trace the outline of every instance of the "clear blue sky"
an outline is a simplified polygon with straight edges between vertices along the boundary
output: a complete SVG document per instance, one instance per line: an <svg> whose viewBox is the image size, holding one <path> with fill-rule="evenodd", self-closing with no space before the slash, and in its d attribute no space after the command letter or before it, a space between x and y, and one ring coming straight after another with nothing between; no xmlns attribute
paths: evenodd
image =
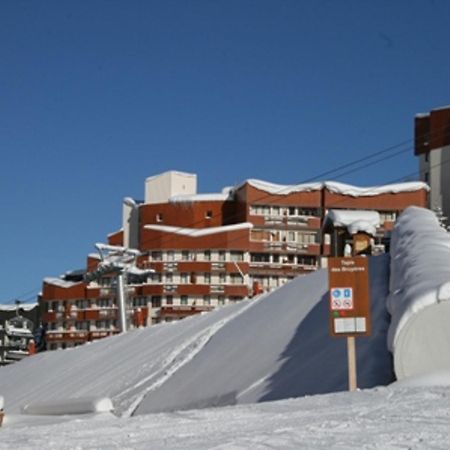
<svg viewBox="0 0 450 450"><path fill-rule="evenodd" d="M331 1L274 0L118 1L13 0L0 2L0 128L1 168L0 186L2 250L0 304L17 298L34 299L43 278L84 266L86 254L94 250L93 244L121 226L121 204L124 196L143 198L145 177L172 169L198 173L200 192L214 192L250 177L283 184L297 183L340 165L412 138L414 114L450 103L450 2L443 0ZM410 145L400 155L364 170L346 175L338 180L364 186L413 177L418 165Z"/></svg>

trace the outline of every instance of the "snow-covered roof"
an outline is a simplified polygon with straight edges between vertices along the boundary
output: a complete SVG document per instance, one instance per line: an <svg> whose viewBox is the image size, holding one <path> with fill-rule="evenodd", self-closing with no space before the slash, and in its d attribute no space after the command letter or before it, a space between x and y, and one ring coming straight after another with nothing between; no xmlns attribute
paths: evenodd
<svg viewBox="0 0 450 450"><path fill-rule="evenodd" d="M101 260L101 258L99 254L97 253L90 253L89 255L88 253L88 258L94 259Z"/></svg>
<svg viewBox="0 0 450 450"><path fill-rule="evenodd" d="M348 195L354 197L376 196L382 194L392 194L406 192L414 192L422 189L428 191L430 190L429 186L423 182L407 182L367 187L359 187L343 183L331 181L324 182L324 187L331 192L344 195Z"/></svg>
<svg viewBox="0 0 450 450"><path fill-rule="evenodd" d="M25 311L29 311L37 307L39 305L35 302L33 303L20 303L19 308L19 309L23 309ZM16 307L17 308L15 304L0 304L0 311L4 311L7 312L12 311L16 311Z"/></svg>
<svg viewBox="0 0 450 450"><path fill-rule="evenodd" d="M351 235L361 232L367 233L375 236L377 227L380 225L380 215L377 211L359 210L345 210L334 209L329 210L324 220L324 227L331 223L336 227L345 227Z"/></svg>
<svg viewBox="0 0 450 450"><path fill-rule="evenodd" d="M67 288L69 288L79 284L79 282L77 282L67 281L60 278L52 277L47 277L43 279L45 283L60 287Z"/></svg>
<svg viewBox="0 0 450 450"><path fill-rule="evenodd" d="M160 231L168 233L172 233L192 237L200 237L208 235L221 233L234 231L253 228L253 224L248 222L223 226L217 227L213 227L201 229L191 228L183 228L171 226L159 225L145 225L144 228L150 230Z"/></svg>
<svg viewBox="0 0 450 450"><path fill-rule="evenodd" d="M429 192L429 187L426 183L420 182L408 182L366 187L360 187L338 182L332 181L317 182L292 185L286 185L276 184L254 179L249 179L235 188L238 189L247 183L256 188L271 194L282 195L287 195L296 192L307 192L319 190L326 188L331 192L355 197L364 196L374 196L382 194L391 193L411 192L423 189Z"/></svg>
<svg viewBox="0 0 450 450"><path fill-rule="evenodd" d="M230 199L230 195L228 191L227 193L212 193L185 195L176 195L169 198L169 202L172 203L193 202L212 201L225 201Z"/></svg>
<svg viewBox="0 0 450 450"><path fill-rule="evenodd" d="M248 183L250 185L255 188L266 192L271 194L282 195L286 195L290 194L294 192L306 192L318 190L322 189L324 183L320 182L307 183L292 185L284 185L267 182L262 180L254 179L247 179L242 183L235 188L238 189Z"/></svg>
<svg viewBox="0 0 450 450"><path fill-rule="evenodd" d="M116 235L117 234L121 232L123 232L123 228L119 228L121 229L115 231L108 234L107 233L107 237L111 237Z"/></svg>

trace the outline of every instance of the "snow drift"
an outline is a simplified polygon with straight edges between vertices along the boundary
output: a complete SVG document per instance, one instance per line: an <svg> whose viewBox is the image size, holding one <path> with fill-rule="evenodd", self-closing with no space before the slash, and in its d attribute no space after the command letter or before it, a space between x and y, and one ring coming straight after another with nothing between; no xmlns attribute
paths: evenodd
<svg viewBox="0 0 450 450"><path fill-rule="evenodd" d="M0 368L0 394L4 395L6 414L17 414L26 403L57 402L65 398L108 397L113 401L115 414L122 416L154 412L267 401L314 394L347 390L347 372L345 339L330 338L328 328L327 270L321 270L310 275L299 277L270 294L255 300L249 300L175 323L162 324L97 341L77 348L39 354L7 367ZM389 383L392 379L392 368L386 344L388 321L385 300L388 290L388 256L370 258L370 267L373 326L372 337L357 339L358 367L358 386L364 388Z"/></svg>
<svg viewBox="0 0 450 450"><path fill-rule="evenodd" d="M440 370L450 370L450 358L448 354L450 339L449 319L450 315L450 290L450 234L440 227L437 218L431 211L416 207L410 207L401 214L394 229L391 244L391 264L390 291L388 299L388 309L392 317L388 335L388 345L394 356L394 368L398 379Z"/></svg>

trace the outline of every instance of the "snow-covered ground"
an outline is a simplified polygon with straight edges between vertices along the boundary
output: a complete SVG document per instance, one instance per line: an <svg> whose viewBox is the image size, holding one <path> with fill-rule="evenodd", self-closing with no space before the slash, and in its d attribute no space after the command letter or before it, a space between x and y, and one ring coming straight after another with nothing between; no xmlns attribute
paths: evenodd
<svg viewBox="0 0 450 450"><path fill-rule="evenodd" d="M448 387L411 388L381 387L359 392L321 395L280 401L228 407L144 415L125 419L107 415L90 418L79 418L59 423L48 424L45 418L36 418L9 424L0 430L0 449L7 449L130 449L179 449L190 450L213 449L343 449L380 449L384 450L403 449L449 449L450 393Z"/></svg>
<svg viewBox="0 0 450 450"><path fill-rule="evenodd" d="M251 448L448 448L450 411L450 372L446 371L424 374L435 366L421 367L421 377L399 381L387 387L394 379L391 355L387 347L389 325L391 336L397 336L412 326L427 308L420 296L424 282L417 276L419 285L416 291L402 281L414 284L414 277L407 276L409 268L416 265L417 253L405 251L415 243L410 238L418 225L423 224L427 234L438 233L430 253L423 247L420 254L431 267L439 240L447 246L446 234L442 235L428 215L414 209L408 213L417 226L412 228L408 220L400 220L395 232L392 257L394 278L389 292L389 255L371 258L369 266L372 304L372 337L357 339L358 386L365 390L347 393L347 373L345 339L329 337L328 317L327 272L323 270L295 280L270 294L175 323L163 324L98 341L75 349L38 354L12 366L0 368L0 395L4 396L6 417L0 432L0 448L181 448L185 449L222 448L244 449ZM63 416L33 415L28 413L63 411L65 404L70 405L72 412L108 410L106 396L114 404L114 414L108 413ZM438 338L439 351L445 360L448 342ZM439 279L436 300L432 305L445 300ZM433 314L434 326L426 326L428 334L440 325ZM386 308L387 296L394 319L391 323ZM402 307L391 309L395 298L402 299ZM410 348L409 352L416 362L421 356ZM420 294L415 304L413 292ZM418 303L422 308L407 307ZM28 414L20 414L24 407Z"/></svg>

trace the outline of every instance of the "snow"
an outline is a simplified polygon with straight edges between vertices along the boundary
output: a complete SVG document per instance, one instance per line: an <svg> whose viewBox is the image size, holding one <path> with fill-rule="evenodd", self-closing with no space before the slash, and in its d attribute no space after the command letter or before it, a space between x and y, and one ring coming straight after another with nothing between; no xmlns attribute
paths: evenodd
<svg viewBox="0 0 450 450"><path fill-rule="evenodd" d="M429 186L425 183L421 182L407 182L399 183L368 187L358 187L338 182L326 181L323 186L331 192L343 195L347 195L355 197L360 197L375 196L383 194L388 194L417 191L422 189L428 191L430 190Z"/></svg>
<svg viewBox="0 0 450 450"><path fill-rule="evenodd" d="M247 183L251 186L255 188L266 192L271 194L282 195L288 195L294 192L306 192L318 190L322 189L324 183L320 182L308 183L292 185L286 185L276 184L256 179L248 179L236 187L236 191Z"/></svg>
<svg viewBox="0 0 450 450"><path fill-rule="evenodd" d="M373 236L376 234L376 230L380 223L380 216L377 211L357 210L341 210L333 209L328 211L327 215L325 217L323 226L325 227L331 222L336 227L346 227L350 235L360 232L364 232Z"/></svg>
<svg viewBox="0 0 450 450"><path fill-rule="evenodd" d="M307 192L319 190L325 188L331 192L338 194L356 197L364 196L374 196L382 194L391 193L412 192L423 189L429 192L430 188L426 183L420 182L407 182L368 187L360 187L333 181L318 182L290 185L283 185L271 183L265 181L254 179L248 179L235 188L239 189L247 183L256 188L271 194L282 195L288 195L295 192Z"/></svg>
<svg viewBox="0 0 450 450"><path fill-rule="evenodd" d="M69 288L74 286L80 284L79 282L73 282L64 280L60 278L52 277L45 277L43 281L48 284L56 286L65 288Z"/></svg>
<svg viewBox="0 0 450 450"><path fill-rule="evenodd" d="M450 285L450 234L440 227L435 214L428 210L416 207L409 207L400 216L393 230L391 245L391 265L390 290L387 306L392 317L388 337L388 345L394 356L395 371L398 379L414 375L419 375L425 371L450 370L450 359L443 356L447 353L450 340L450 329L447 319L450 315Z"/></svg>
<svg viewBox="0 0 450 450"><path fill-rule="evenodd" d="M175 195L169 198L169 203L195 202L210 201L210 202L215 201L225 201L230 199L230 192L224 193L218 193L186 195Z"/></svg>
<svg viewBox="0 0 450 450"><path fill-rule="evenodd" d="M17 305L13 304L0 304L0 311L10 312L11 311L16 311L17 307ZM35 302L36 303L20 303L19 308L19 309L23 309L25 311L30 311L35 308L39 305Z"/></svg>
<svg viewBox="0 0 450 450"><path fill-rule="evenodd" d="M92 413L111 412L113 409L113 405L110 399L106 397L101 398L70 398L60 399L56 401L52 401L31 403L24 405L22 409L22 414L35 415L78 415Z"/></svg>
<svg viewBox="0 0 450 450"><path fill-rule="evenodd" d="M402 214L394 231L391 254L369 258L373 334L356 340L359 391L347 393L346 339L329 337L327 272L323 270L298 278L269 294L176 322L138 329L72 349L37 354L13 365L0 368L0 393L4 398L6 415L1 433L0 449L144 448L171 449L261 449L276 448L407 449L448 449L450 406L449 395L450 369L433 365L438 359L448 360L447 311L439 308L449 305L450 241L431 212L411 207ZM107 397L113 402L114 414L107 412L57 416L20 414L24 405L70 405L73 401ZM411 360L419 373L405 373L393 385L393 368L387 347L388 329L397 373L399 360L406 368ZM391 323L386 307L387 296L392 318ZM420 347L422 341L432 344Z"/></svg>
<svg viewBox="0 0 450 450"><path fill-rule="evenodd" d="M161 225L145 225L144 227L145 229L177 234L192 237L199 237L213 234L236 231L245 229L249 229L253 227L253 224L249 222L245 222L243 223L216 227L202 228L204 229L188 228L183 228L171 226Z"/></svg>

